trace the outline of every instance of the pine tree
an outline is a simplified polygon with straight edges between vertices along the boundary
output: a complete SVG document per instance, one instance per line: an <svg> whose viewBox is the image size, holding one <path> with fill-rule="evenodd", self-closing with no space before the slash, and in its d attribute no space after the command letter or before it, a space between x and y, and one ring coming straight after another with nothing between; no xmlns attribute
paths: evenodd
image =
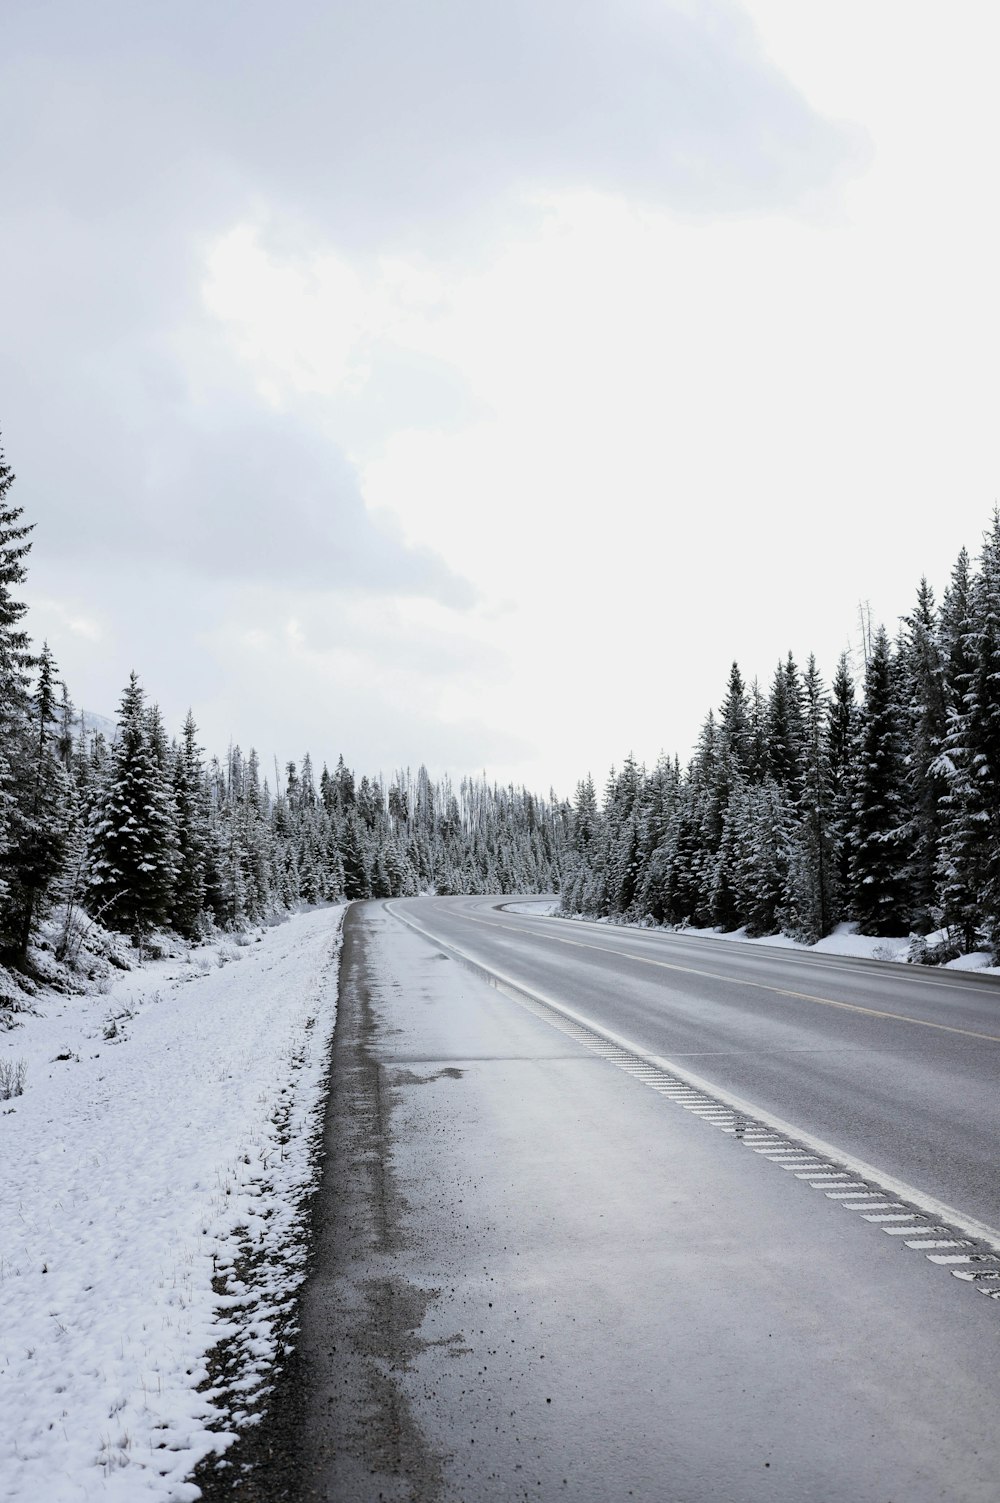
<svg viewBox="0 0 1000 1503"><path fill-rule="evenodd" d="M604 876L607 911L613 914L625 914L630 908L637 891L639 874L639 810L644 774L630 755L625 761L620 774L611 778L606 794L604 816L607 835L607 844Z"/></svg>
<svg viewBox="0 0 1000 1503"><path fill-rule="evenodd" d="M210 828L208 794L193 715L189 709L184 725L182 740L173 757L173 796L176 813L177 863L171 918L172 926L185 937L195 938L202 932L207 901L207 877L209 860Z"/></svg>
<svg viewBox="0 0 1000 1503"><path fill-rule="evenodd" d="M813 943L828 932L834 917L835 869L830 802L830 761L827 735L828 709L822 682L814 657L810 655L803 685L804 711L801 757L800 787L790 845L788 907L785 928L796 937Z"/></svg>
<svg viewBox="0 0 1000 1503"><path fill-rule="evenodd" d="M902 801L904 770L899 711L895 700L892 661L885 629L880 627L874 636L865 675L865 701L860 717L853 805L851 882L853 912L863 933L881 936L897 933L905 920L906 892L905 812Z"/></svg>
<svg viewBox="0 0 1000 1503"><path fill-rule="evenodd" d="M12 752L29 734L29 671L31 664L29 637L20 625L27 606L15 596L26 577L25 560L30 549L29 536L33 526L22 523L22 510L12 505L9 496L15 477L0 446L0 920L5 914L4 927L11 928L11 918L6 908L7 892L4 870L11 846L11 820L14 800Z"/></svg>
<svg viewBox="0 0 1000 1503"><path fill-rule="evenodd" d="M751 685L749 698L746 778L752 784L762 783L768 773L768 723L767 706L756 678Z"/></svg>
<svg viewBox="0 0 1000 1503"><path fill-rule="evenodd" d="M733 874L735 900L743 917L748 935L756 937L772 934L780 929L786 912L789 872L789 860L792 811L786 792L773 778L768 777L761 784L747 785L740 798L740 809L734 812L736 856Z"/></svg>
<svg viewBox="0 0 1000 1503"><path fill-rule="evenodd" d="M732 777L737 774L745 778L749 769L753 749L751 715L745 688L738 664L735 660L731 667L726 696L720 709L719 722L720 754L726 766L727 776Z"/></svg>
<svg viewBox="0 0 1000 1503"><path fill-rule="evenodd" d="M959 928L966 948L973 948L980 924L986 928L995 957L1000 953L1000 512L995 512L980 558L980 570L968 589L965 626L949 644L961 661L953 686L960 704L952 709L945 751L951 770L946 809L947 828L943 841L944 874L943 895L946 920ZM957 614L958 601L948 603Z"/></svg>
<svg viewBox="0 0 1000 1503"><path fill-rule="evenodd" d="M858 710L855 698L855 687L847 655L843 652L839 660L833 682L826 729L828 761L830 833L832 843L833 881L838 919L844 917L850 891L850 875L853 853L852 837L855 765L858 727Z"/></svg>
<svg viewBox="0 0 1000 1503"><path fill-rule="evenodd" d="M572 811L568 861L561 897L562 912L573 913L582 911L585 887L591 866L591 847L599 832L600 816L592 777L588 774L587 778L578 782Z"/></svg>
<svg viewBox="0 0 1000 1503"><path fill-rule="evenodd" d="M964 951L975 949L981 916L981 879L980 834L972 800L967 702L975 669L975 626L972 597L973 589L968 552L963 547L953 569L950 584L942 602L940 636L943 661L946 726L943 751L932 768L943 780L945 789L940 804L942 826L938 860L938 888L944 920Z"/></svg>
<svg viewBox="0 0 1000 1503"><path fill-rule="evenodd" d="M99 811L91 839L91 872L87 903L93 915L129 934L138 946L150 930L165 923L169 918L176 864L175 812L167 773L165 748L161 744L162 727L158 717L146 712L143 691L134 672L122 697L117 737Z"/></svg>
<svg viewBox="0 0 1000 1503"><path fill-rule="evenodd" d="M909 855L909 928L924 935L937 927L940 917L937 900L942 801L948 789L939 764L946 733L946 696L943 658L933 594L925 577L920 583L915 610L904 619L899 652L900 694L906 741L904 799L907 824L906 838Z"/></svg>
<svg viewBox="0 0 1000 1503"><path fill-rule="evenodd" d="M752 752L750 711L738 664L733 662L727 692L720 710L717 753L711 789L705 792L712 810L707 840L714 847L713 856L707 867L711 874L709 905L711 922L725 931L738 927L741 916L734 888L734 867L737 850L737 832L734 813L740 806L740 794L748 773Z"/></svg>
<svg viewBox="0 0 1000 1503"><path fill-rule="evenodd" d="M573 809L571 842L574 850L581 855L585 854L596 834L599 818L595 788L592 777L588 773L587 778L577 784L575 805Z"/></svg>
<svg viewBox="0 0 1000 1503"><path fill-rule="evenodd" d="M773 780L793 798L797 798L801 767L801 758L804 729L802 687L797 666L790 652L786 661L777 666L768 703L767 722L768 770Z"/></svg>
<svg viewBox="0 0 1000 1503"><path fill-rule="evenodd" d="M355 785L353 773L345 765L343 756L340 754L333 778L334 794L337 810L342 816L355 805Z"/></svg>
<svg viewBox="0 0 1000 1503"><path fill-rule="evenodd" d="M35 923L42 918L63 870L72 819L72 786L60 754L60 722L55 663L46 643L38 661L37 683L31 696L30 737L17 738L12 763L14 778L10 832L13 838L3 861L8 893L3 912L3 950L17 964L24 963Z"/></svg>
<svg viewBox="0 0 1000 1503"><path fill-rule="evenodd" d="M371 886L370 875L366 859L361 825L352 804L347 815L344 825L341 852L344 874L344 895L349 900L371 898Z"/></svg>

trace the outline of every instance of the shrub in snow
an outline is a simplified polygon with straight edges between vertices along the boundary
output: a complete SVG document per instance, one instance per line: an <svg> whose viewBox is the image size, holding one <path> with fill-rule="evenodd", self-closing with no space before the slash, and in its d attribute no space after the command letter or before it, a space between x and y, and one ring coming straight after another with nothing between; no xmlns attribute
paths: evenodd
<svg viewBox="0 0 1000 1503"><path fill-rule="evenodd" d="M927 965L942 965L956 958L963 953L961 946L956 937L946 930L925 936L912 935L906 959L909 963Z"/></svg>
<svg viewBox="0 0 1000 1503"><path fill-rule="evenodd" d="M26 1075L26 1064L23 1059L0 1060L0 1100L9 1100L23 1093Z"/></svg>

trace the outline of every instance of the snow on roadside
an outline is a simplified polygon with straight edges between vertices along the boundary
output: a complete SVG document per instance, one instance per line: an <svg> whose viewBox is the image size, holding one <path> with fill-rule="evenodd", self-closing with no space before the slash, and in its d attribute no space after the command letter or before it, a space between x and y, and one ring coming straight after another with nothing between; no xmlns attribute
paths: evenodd
<svg viewBox="0 0 1000 1503"><path fill-rule="evenodd" d="M546 899L540 898L538 899L527 899L502 903L502 908L506 911L514 913L543 917L555 915L559 909L559 898Z"/></svg>
<svg viewBox="0 0 1000 1503"><path fill-rule="evenodd" d="M815 953L838 955L902 963L910 960L912 937L873 937L858 933L855 923L841 923L828 935L814 944L807 944L783 934L750 937L742 927L732 931L723 931L717 928L687 925L675 930L664 925L665 931L705 938L764 946L808 950ZM1000 974L1000 967L991 966L989 951L976 951L944 963L943 968ZM630 923L616 919L604 918L593 920L579 914L560 915L573 921L594 923L615 927L658 928L655 924ZM944 939L943 931L926 937L929 944ZM552 911L558 913L558 904Z"/></svg>
<svg viewBox="0 0 1000 1503"><path fill-rule="evenodd" d="M303 1262L301 1204L314 1172L314 1140L335 1013L342 905L301 914L241 947L229 941L128 973L105 995L39 998L37 1014L0 1037L0 1063L26 1062L25 1093L0 1103L0 1499L37 1503L155 1499L186 1503L200 1494L188 1477L201 1458L228 1445L236 1427L250 1423ZM226 1351L225 1385L209 1354Z"/></svg>

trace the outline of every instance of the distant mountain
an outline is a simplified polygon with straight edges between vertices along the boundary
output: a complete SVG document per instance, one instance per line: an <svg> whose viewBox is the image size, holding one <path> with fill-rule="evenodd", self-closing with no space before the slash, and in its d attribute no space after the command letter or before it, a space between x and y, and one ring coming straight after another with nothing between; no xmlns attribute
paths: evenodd
<svg viewBox="0 0 1000 1503"><path fill-rule="evenodd" d="M103 735L109 744L114 741L117 733L117 724L115 720L95 712L87 711L77 711L73 718L73 733L76 738L90 742L99 734Z"/></svg>

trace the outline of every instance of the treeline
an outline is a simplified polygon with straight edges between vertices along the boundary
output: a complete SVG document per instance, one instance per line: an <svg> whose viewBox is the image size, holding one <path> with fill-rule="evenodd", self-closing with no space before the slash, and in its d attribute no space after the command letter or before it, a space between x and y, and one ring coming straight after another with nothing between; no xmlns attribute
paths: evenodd
<svg viewBox="0 0 1000 1503"><path fill-rule="evenodd" d="M167 928L194 939L216 927L239 929L302 903L421 893L556 891L570 822L569 806L480 780L432 781L426 771L358 780L340 758L332 774L324 765L317 778L308 754L270 787L254 754L232 747L224 760L204 758L190 714L178 740L170 740L157 706L148 702L134 673L122 696L115 737L82 735L50 649L35 650L21 624L26 608L16 597L25 579L30 529L9 499L14 477L0 449L0 960L22 967L41 923L58 907L57 950L63 959L78 941L81 915L140 940L154 929Z"/></svg>
<svg viewBox="0 0 1000 1503"><path fill-rule="evenodd" d="M938 961L987 944L1000 962L1000 515L995 514L975 570L963 549L939 608L925 579L893 639L882 629L865 631L863 671L857 686L845 653L827 690L811 655L803 672L791 656L779 663L768 691L745 683L735 662L720 711L708 715L688 767L663 758L650 773L630 758L610 778L601 810L591 780L578 785L562 907L567 912L733 929L743 925L753 937L780 932L813 943L842 920L855 920L863 934L941 936L913 942L914 958Z"/></svg>

